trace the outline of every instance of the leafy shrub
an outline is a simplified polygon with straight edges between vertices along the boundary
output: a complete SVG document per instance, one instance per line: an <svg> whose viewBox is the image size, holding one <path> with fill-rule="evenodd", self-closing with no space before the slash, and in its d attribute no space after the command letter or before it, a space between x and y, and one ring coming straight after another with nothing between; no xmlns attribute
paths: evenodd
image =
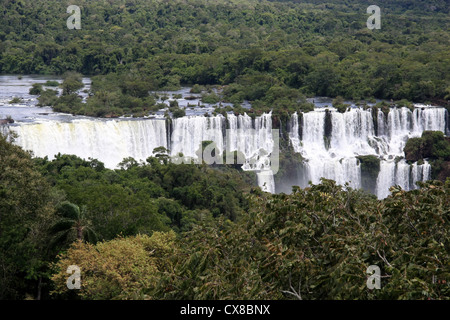
<svg viewBox="0 0 450 320"><path fill-rule="evenodd" d="M31 95L40 95L42 93L43 89L43 88L42 84L38 83L34 83L33 85L32 83L32 88L30 88L29 93Z"/></svg>
<svg viewBox="0 0 450 320"><path fill-rule="evenodd" d="M214 93L210 93L212 94L203 94L201 100L204 103L211 104L215 104L219 102L220 101L220 97L216 94Z"/></svg>
<svg viewBox="0 0 450 320"><path fill-rule="evenodd" d="M176 118L183 117L187 114L186 113L184 108L176 108L172 113L173 117Z"/></svg>
<svg viewBox="0 0 450 320"><path fill-rule="evenodd" d="M55 87L59 86L59 82L54 80L48 80L45 82L45 86L48 86Z"/></svg>
<svg viewBox="0 0 450 320"><path fill-rule="evenodd" d="M52 278L55 285L54 295L68 294L69 290L66 285L67 275L66 270L71 265L77 265L82 271L83 275L80 289L77 293L82 299L134 299L151 298L146 293L156 286L165 269L171 267L167 258L178 250L174 245L175 236L173 232L164 233L156 232L150 237L145 235L123 238L119 238L109 241L97 243L96 245L81 242L76 242L69 248L67 252L59 256L59 261L52 266L56 271Z"/></svg>
<svg viewBox="0 0 450 320"><path fill-rule="evenodd" d="M206 90L207 89L203 86L198 85L200 84L196 84L190 89L190 93L196 94L200 94L201 92Z"/></svg>
<svg viewBox="0 0 450 320"><path fill-rule="evenodd" d="M57 95L58 95L58 91L50 89L45 89L38 98L38 103L37 105L42 107L45 106L53 106L56 102L58 98Z"/></svg>
<svg viewBox="0 0 450 320"><path fill-rule="evenodd" d="M13 99L9 101L9 104L18 104L23 102L23 99L20 97L14 97Z"/></svg>

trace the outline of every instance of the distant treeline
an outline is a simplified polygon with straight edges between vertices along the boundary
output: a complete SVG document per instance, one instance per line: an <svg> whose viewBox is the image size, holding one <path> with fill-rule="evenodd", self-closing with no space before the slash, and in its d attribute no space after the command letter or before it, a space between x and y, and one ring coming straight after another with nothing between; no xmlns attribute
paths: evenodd
<svg viewBox="0 0 450 320"><path fill-rule="evenodd" d="M20 1L2 1L0 36L0 73L27 74L62 74L69 70L88 75L112 75L117 90L124 94L135 97L148 90L173 89L183 84L194 85L229 85L227 99L237 104L244 99L256 101L276 109L298 100L298 95L340 96L351 99L377 98L423 102L450 99L450 22L446 1L390 1L382 3L382 30L370 30L366 27L367 15L367 1L310 1L306 3L243 1L172 1L168 2L135 0L97 1L78 1L81 11L81 30L68 30L66 24L70 14L66 13L66 3L54 0ZM270 90L272 97L265 97Z"/></svg>

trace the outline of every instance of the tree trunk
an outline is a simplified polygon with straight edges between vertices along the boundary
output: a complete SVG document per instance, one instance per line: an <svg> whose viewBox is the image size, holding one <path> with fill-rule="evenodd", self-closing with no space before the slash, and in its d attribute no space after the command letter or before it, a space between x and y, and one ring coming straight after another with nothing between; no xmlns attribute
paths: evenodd
<svg viewBox="0 0 450 320"><path fill-rule="evenodd" d="M83 240L82 233L82 227L77 227L77 239L81 241Z"/></svg>
<svg viewBox="0 0 450 320"><path fill-rule="evenodd" d="M36 300L41 300L41 295L42 281L42 277L39 277L38 285L37 290L37 295Z"/></svg>

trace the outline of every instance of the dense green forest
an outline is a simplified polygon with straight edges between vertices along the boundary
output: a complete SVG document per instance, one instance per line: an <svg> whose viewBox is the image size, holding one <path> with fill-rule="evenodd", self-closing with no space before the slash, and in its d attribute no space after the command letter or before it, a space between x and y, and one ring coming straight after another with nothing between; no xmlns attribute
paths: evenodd
<svg viewBox="0 0 450 320"><path fill-rule="evenodd" d="M253 187L255 175L230 166L211 167L205 164L201 165L175 164L169 161L164 148L155 148L154 157L148 158L146 163L139 163L130 158L123 160L118 170L106 169L102 163L93 159L88 161L69 155L57 155L53 161L39 158L32 159L29 154L8 142L6 137L0 135L0 257L3 273L0 282L0 298L22 298L25 292L34 295L38 287L28 287L48 278L50 271L48 262L53 260L58 252L66 250L73 241L84 240L92 242L113 240L117 237L133 236L138 234L149 235L156 231L167 232L171 230L179 234L191 230L197 223L211 221L220 216L234 222L249 206L247 194L259 191Z"/></svg>
<svg viewBox="0 0 450 320"><path fill-rule="evenodd" d="M391 190L392 196L380 201L372 195L324 180L320 184L304 189L295 188L292 194L270 195L251 185L254 180L239 169L225 166L176 165L169 163L160 149L143 164L126 158L119 169L109 171L97 160L85 161L74 156L59 155L53 161L32 157L0 136L0 299L13 299L278 299L449 299L450 182L431 181L421 184L422 189L406 192L395 186ZM366 287L368 265L378 265L382 271L382 289L373 291ZM82 270L82 290L67 290L68 265L78 265Z"/></svg>
<svg viewBox="0 0 450 320"><path fill-rule="evenodd" d="M381 8L382 26L380 30L369 30L365 24L369 16L366 11L371 1L255 1L205 1L200 0L178 1L144 1L140 0L76 1L81 10L81 30L68 30L66 24L68 2L53 0L2 0L0 35L0 73L31 74L62 74L68 71L94 76L93 95L84 106L74 97L65 97L55 106L61 111L98 116L115 116L128 113L134 108L136 113L150 111L157 107L148 90L174 89L182 85L198 85L220 86L221 92L219 99L238 105L244 100L252 101L255 110L301 110L306 107L301 97L313 95L348 98L356 100L376 98L445 104L450 95L449 8L447 1L382 1ZM52 106L51 92L47 92L46 102Z"/></svg>

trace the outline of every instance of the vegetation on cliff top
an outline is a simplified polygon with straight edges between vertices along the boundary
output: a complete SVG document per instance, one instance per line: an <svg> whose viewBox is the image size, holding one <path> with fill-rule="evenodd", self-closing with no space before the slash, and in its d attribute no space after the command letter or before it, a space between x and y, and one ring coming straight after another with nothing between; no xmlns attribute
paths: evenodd
<svg viewBox="0 0 450 320"><path fill-rule="evenodd" d="M281 113L286 108L301 109L301 95L311 95L337 97L356 100L374 98L423 102L430 101L444 105L450 93L449 40L450 21L445 1L434 1L425 5L420 1L385 1L382 5L382 29L368 31L366 7L371 3L353 3L339 0L295 2L263 1L173 1L113 0L106 5L101 1L80 1L82 28L78 30L67 30L65 20L71 15L61 16L66 10L66 3L54 0L24 1L4 0L4 10L0 13L2 20L0 27L0 73L57 74L73 71L92 76L99 75L93 82L111 81L113 87L95 89L88 105L80 108L75 101L65 101L75 105L59 106L75 113L104 116L122 115L136 107L135 113L153 111L154 104L148 90L171 90L183 85L227 85L223 99L238 105L243 99L252 100L256 110L271 108Z"/></svg>

